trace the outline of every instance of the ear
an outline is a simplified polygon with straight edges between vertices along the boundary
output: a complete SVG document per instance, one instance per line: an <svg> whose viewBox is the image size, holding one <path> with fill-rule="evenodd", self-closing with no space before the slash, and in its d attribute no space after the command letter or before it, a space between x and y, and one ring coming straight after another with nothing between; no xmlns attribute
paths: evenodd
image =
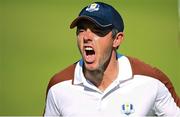
<svg viewBox="0 0 180 117"><path fill-rule="evenodd" d="M123 32L119 32L119 34L118 32L113 42L113 46L114 48L118 48L122 42L124 38L124 33Z"/></svg>

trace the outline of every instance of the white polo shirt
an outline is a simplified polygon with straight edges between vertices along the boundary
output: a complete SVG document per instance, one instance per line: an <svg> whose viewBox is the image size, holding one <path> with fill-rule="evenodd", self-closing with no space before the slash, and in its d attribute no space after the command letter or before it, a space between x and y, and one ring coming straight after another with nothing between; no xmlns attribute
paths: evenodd
<svg viewBox="0 0 180 117"><path fill-rule="evenodd" d="M76 65L74 75L74 81L70 80L63 81L56 84L50 88L48 92L45 112L44 116L52 116L75 117L107 117L136 116L151 116L155 115L162 116L180 116L180 108L176 104L170 93L164 84L158 80L154 78L148 76L142 75L133 75L131 66L129 61L127 57L123 56L118 58L119 64L119 73L116 80L103 92L101 91L89 81L84 77L82 67L82 59Z"/></svg>

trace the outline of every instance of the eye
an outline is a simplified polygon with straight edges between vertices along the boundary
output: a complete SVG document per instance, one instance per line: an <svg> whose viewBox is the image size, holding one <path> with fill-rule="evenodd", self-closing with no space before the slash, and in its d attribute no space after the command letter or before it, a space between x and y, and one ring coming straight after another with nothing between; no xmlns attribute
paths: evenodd
<svg viewBox="0 0 180 117"><path fill-rule="evenodd" d="M97 35L101 37L103 37L109 33L111 31L109 30L98 29L94 29L93 32Z"/></svg>
<svg viewBox="0 0 180 117"><path fill-rule="evenodd" d="M80 35L78 34L81 33L85 31L85 28L83 24L80 24L77 26L76 35Z"/></svg>
<svg viewBox="0 0 180 117"><path fill-rule="evenodd" d="M103 36L105 36L103 32L104 31L96 30L92 32L96 33L95 34L102 37Z"/></svg>
<svg viewBox="0 0 180 117"><path fill-rule="evenodd" d="M86 30L78 28L77 27L76 35L78 35Z"/></svg>

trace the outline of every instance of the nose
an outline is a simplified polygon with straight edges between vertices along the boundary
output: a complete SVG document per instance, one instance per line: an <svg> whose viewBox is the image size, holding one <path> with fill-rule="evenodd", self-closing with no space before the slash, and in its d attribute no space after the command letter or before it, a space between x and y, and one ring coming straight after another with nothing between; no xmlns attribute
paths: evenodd
<svg viewBox="0 0 180 117"><path fill-rule="evenodd" d="M93 33L90 29L86 29L85 33L84 34L83 39L84 43L86 43L92 41L93 37Z"/></svg>

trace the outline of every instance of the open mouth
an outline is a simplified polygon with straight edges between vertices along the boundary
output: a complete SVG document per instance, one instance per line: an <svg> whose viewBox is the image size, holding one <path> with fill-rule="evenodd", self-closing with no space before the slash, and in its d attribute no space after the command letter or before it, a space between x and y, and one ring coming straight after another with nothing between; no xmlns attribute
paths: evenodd
<svg viewBox="0 0 180 117"><path fill-rule="evenodd" d="M84 57L85 55L85 60L87 63L91 63L95 61L95 52L93 48L88 46L86 46L85 48L85 52L84 55L85 53Z"/></svg>

